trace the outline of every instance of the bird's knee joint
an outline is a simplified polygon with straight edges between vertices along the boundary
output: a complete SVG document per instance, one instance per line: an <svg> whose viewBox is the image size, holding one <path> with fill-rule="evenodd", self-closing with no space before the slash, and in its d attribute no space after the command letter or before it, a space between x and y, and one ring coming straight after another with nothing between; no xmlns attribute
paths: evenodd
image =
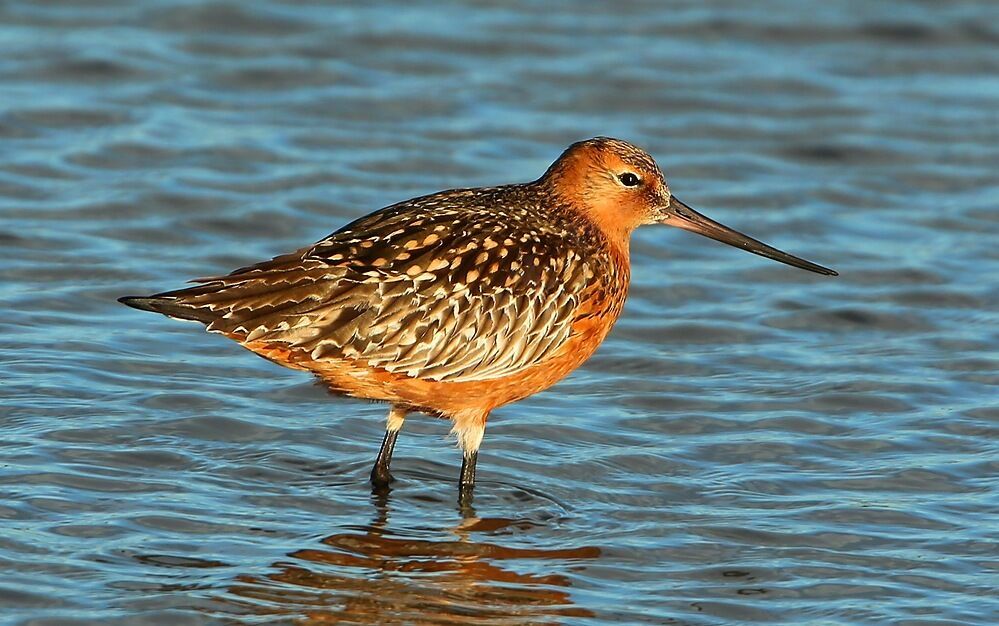
<svg viewBox="0 0 999 626"><path fill-rule="evenodd" d="M456 421L451 432L457 439L459 447L463 450L464 455L468 456L478 451L484 435L484 423L478 422L466 422Z"/></svg>

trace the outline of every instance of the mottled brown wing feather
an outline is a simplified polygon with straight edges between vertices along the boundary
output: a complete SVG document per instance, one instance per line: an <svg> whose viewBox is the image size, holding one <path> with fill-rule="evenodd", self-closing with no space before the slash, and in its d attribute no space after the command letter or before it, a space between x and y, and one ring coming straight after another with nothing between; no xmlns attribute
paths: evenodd
<svg viewBox="0 0 999 626"><path fill-rule="evenodd" d="M530 198L513 197L510 188L448 191L392 206L358 220L307 249L252 266L175 294L188 306L210 310L215 316L208 330L280 344L308 352L313 360L352 359L417 378L457 382L500 378L541 362L569 338L577 309L589 285L599 259L581 258L571 234L538 217L545 208L533 205ZM488 210L498 202L507 203L501 217Z"/></svg>

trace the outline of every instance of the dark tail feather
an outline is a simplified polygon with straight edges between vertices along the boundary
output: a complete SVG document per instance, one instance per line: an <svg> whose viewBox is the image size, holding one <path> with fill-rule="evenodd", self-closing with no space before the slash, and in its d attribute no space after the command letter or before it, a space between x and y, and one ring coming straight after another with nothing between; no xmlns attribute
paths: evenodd
<svg viewBox="0 0 999 626"><path fill-rule="evenodd" d="M197 321L208 324L217 318L218 314L205 309L201 309L178 301L175 297L163 296L137 297L120 297L117 301L136 309L160 313L174 318Z"/></svg>

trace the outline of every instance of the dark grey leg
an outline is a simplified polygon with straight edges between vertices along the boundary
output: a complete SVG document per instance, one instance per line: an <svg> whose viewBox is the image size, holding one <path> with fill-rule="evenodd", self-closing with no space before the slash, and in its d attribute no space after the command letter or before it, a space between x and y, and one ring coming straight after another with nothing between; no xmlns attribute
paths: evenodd
<svg viewBox="0 0 999 626"><path fill-rule="evenodd" d="M399 407L393 406L390 411L387 420L387 428L383 441L370 477L371 483L375 490L385 490L393 479L389 469L396 441L406 416L406 410Z"/></svg>
<svg viewBox="0 0 999 626"><path fill-rule="evenodd" d="M373 487L380 489L386 488L393 479L390 470L390 465L392 456L399 431L386 431L383 441L374 466L371 473L370 479Z"/></svg>
<svg viewBox="0 0 999 626"><path fill-rule="evenodd" d="M474 488L477 456L477 450L463 455L463 460L460 474L459 485L459 500L462 501L467 499L470 500Z"/></svg>

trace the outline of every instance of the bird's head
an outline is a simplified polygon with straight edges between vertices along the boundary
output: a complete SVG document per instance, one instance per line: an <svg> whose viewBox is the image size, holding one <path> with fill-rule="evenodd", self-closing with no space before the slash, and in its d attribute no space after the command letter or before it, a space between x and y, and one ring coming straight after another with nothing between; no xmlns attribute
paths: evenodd
<svg viewBox="0 0 999 626"><path fill-rule="evenodd" d="M639 226L647 224L664 224L697 233L747 251L803 269L826 275L836 275L835 271L778 250L708 218L692 209L673 196L663 173L653 158L643 150L625 141L606 137L597 137L573 144L554 162L539 182L545 185L558 197L593 221L610 240L626 250L631 232Z"/></svg>

